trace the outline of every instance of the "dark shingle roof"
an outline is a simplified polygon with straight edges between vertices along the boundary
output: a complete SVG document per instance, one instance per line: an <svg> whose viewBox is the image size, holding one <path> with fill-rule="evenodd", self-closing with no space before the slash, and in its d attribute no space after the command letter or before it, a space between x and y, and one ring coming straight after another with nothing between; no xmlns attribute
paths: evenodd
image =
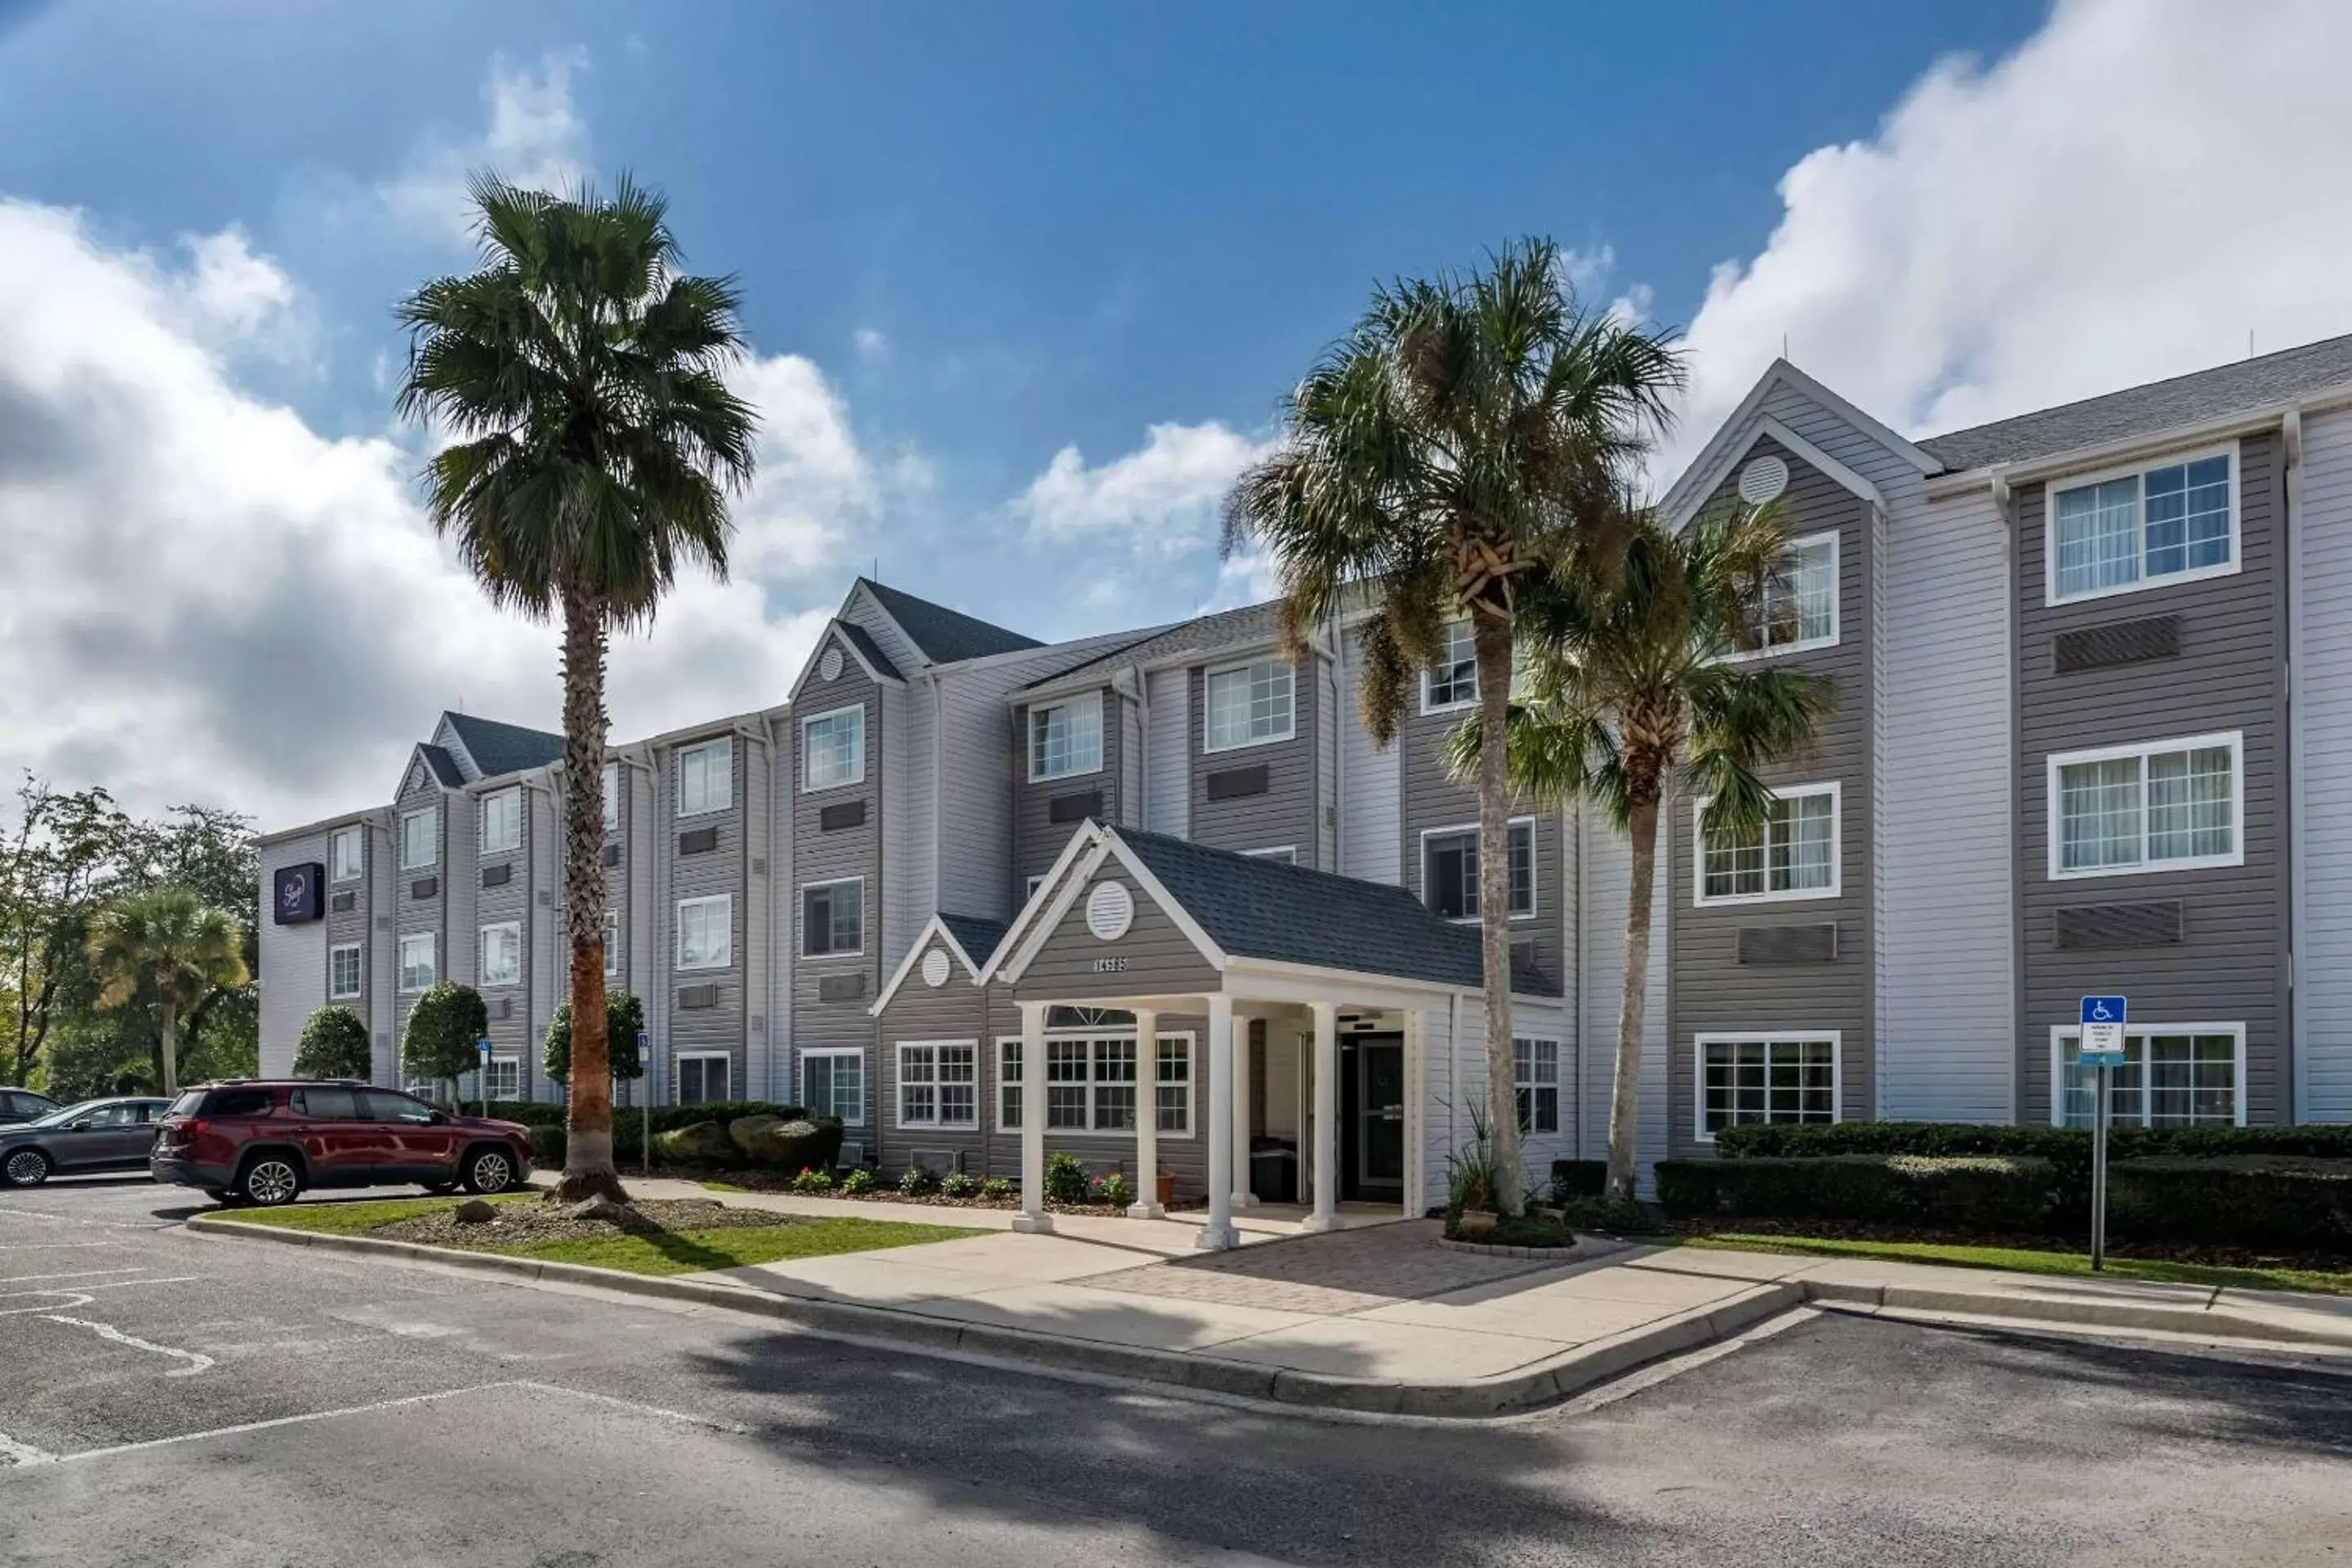
<svg viewBox="0 0 2352 1568"><path fill-rule="evenodd" d="M1177 901L1227 954L1473 987L1483 984L1478 928L1444 921L1402 887L1365 881L1217 849L1139 829L1114 829ZM1524 994L1559 994L1558 988L1523 968L1514 974L1514 992Z"/></svg>
<svg viewBox="0 0 2352 1568"><path fill-rule="evenodd" d="M849 640L877 674L887 679L904 679L900 673L882 651L879 646L865 629L850 622L842 621L835 623L843 636Z"/></svg>
<svg viewBox="0 0 2352 1568"><path fill-rule="evenodd" d="M2028 460L2263 408L2352 380L2352 335L2347 335L1925 439L1916 443L1954 471Z"/></svg>
<svg viewBox="0 0 2352 1568"><path fill-rule="evenodd" d="M867 579L858 579L931 663L943 663L1044 647L1040 641Z"/></svg>
<svg viewBox="0 0 2352 1568"><path fill-rule="evenodd" d="M446 748L428 742L423 742L417 748L442 785L451 789L461 788L465 782L463 773L454 758Z"/></svg>
<svg viewBox="0 0 2352 1568"><path fill-rule="evenodd" d="M1030 683L1024 689L1066 681L1087 670L1112 661L1148 663L1184 652L1211 650L1238 644L1259 644L1272 640L1278 631L1280 602L1274 601L1234 610L1199 616L1114 648L1055 674Z"/></svg>
<svg viewBox="0 0 2352 1568"><path fill-rule="evenodd" d="M562 758L563 736L452 711L444 716L484 777L494 777L551 764Z"/></svg>
<svg viewBox="0 0 2352 1568"><path fill-rule="evenodd" d="M1007 921L940 912L939 919L975 966L985 964L1000 944L1008 927Z"/></svg>

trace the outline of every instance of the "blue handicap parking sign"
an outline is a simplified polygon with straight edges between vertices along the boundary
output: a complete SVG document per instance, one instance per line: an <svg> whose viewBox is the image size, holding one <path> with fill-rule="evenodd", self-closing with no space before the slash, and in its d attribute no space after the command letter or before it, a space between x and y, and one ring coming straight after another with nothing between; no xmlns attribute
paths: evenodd
<svg viewBox="0 0 2352 1568"><path fill-rule="evenodd" d="M2126 1047L2125 1029L2127 1015L2126 998L2119 995L2087 995L2081 998L2079 1055L2084 1066L2121 1067L2124 1063Z"/></svg>
<svg viewBox="0 0 2352 1568"><path fill-rule="evenodd" d="M2116 996L2084 996L2081 998L2080 1022L2084 1024L2121 1024L2126 1021L2126 997Z"/></svg>

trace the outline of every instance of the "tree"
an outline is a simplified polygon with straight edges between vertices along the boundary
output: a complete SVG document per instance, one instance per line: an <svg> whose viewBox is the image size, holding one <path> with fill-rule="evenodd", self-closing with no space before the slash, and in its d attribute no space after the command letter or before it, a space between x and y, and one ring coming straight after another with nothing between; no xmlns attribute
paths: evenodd
<svg viewBox="0 0 2352 1568"><path fill-rule="evenodd" d="M100 985L99 1005L121 1009L141 999L143 989L152 999L160 1037L162 1090L167 1095L177 1093L177 1043L183 1009L198 1003L215 987L246 985L250 975L243 957L245 932L238 921L223 910L205 905L191 889L169 886L130 896L102 910L91 925L86 947L91 972Z"/></svg>
<svg viewBox="0 0 2352 1568"><path fill-rule="evenodd" d="M368 1079L373 1074L372 1045L365 1024L351 1007L330 1004L318 1008L308 1017L299 1037L292 1068L297 1077L318 1079Z"/></svg>
<svg viewBox="0 0 2352 1568"><path fill-rule="evenodd" d="M570 198L512 187L485 174L472 182L484 267L475 274L430 281L399 307L412 346L397 406L404 416L432 421L451 437L425 469L428 510L498 605L562 621L564 905L570 944L569 999L577 1019L561 1200L625 1194L613 1163L604 976L602 772L608 731L604 693L608 634L649 623L682 558L726 576L729 495L750 482L756 416L723 379L744 351L733 280L683 275L664 199L624 176L609 200L584 184Z"/></svg>
<svg viewBox="0 0 2352 1568"><path fill-rule="evenodd" d="M456 1100L456 1079L478 1067L478 1041L488 1036L488 1009L478 992L467 985L441 981L421 994L413 1006L404 1031L402 1051L404 1070L409 1079L446 1083L452 1101Z"/></svg>
<svg viewBox="0 0 2352 1568"><path fill-rule="evenodd" d="M608 992L606 1003L608 1056L611 1076L615 1081L634 1081L643 1077L645 1068L638 1053L637 1037L645 1027L643 1005L634 994L625 991ZM543 1071L550 1079L569 1083L572 1056L571 1003L559 1004L543 1036Z"/></svg>
<svg viewBox="0 0 2352 1568"><path fill-rule="evenodd" d="M1704 831L1708 837L1756 832L1776 798L1754 770L1810 746L1835 698L1828 679L1781 666L1727 658L1763 647L1774 626L1757 614L1766 579L1780 569L1787 550L1777 502L1761 509L1730 506L1671 533L1652 514L1629 509L1624 557L1613 578L1549 573L1525 584L1517 611L1528 654L1525 692L1507 715L1507 772L1514 788L1549 807L1593 799L1631 839L1631 872L1605 1194L1610 1203L1631 1203L1634 1190L1641 1044L1646 997L1660 799L1669 788L1710 797ZM1483 729L1465 726L1448 736L1448 765L1460 776L1492 758Z"/></svg>
<svg viewBox="0 0 2352 1568"><path fill-rule="evenodd" d="M1525 1181L1515 1105L1507 924L1509 794L1504 769L1504 730L1514 662L1515 585L1532 572L1612 572L1619 495L1684 376L1669 338L1579 309L1552 242L1528 238L1493 258L1486 270L1381 287L1354 330L1328 351L1286 401L1279 447L1243 475L1225 507L1226 553L1255 544L1270 553L1283 587L1283 642L1296 659L1313 632L1360 592L1375 613L1363 628L1362 720L1378 745L1392 741L1418 673L1437 661L1449 619L1468 618L1484 731L1494 760L1478 773L1478 902L1485 981L1488 1114L1495 1130L1500 1210L1518 1213Z"/></svg>

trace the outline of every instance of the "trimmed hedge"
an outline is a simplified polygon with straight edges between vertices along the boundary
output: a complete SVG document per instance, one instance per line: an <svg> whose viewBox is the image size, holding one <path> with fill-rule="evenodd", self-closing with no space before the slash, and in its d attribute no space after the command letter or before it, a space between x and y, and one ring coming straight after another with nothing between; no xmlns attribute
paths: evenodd
<svg viewBox="0 0 2352 1568"><path fill-rule="evenodd" d="M2001 1155L2045 1158L2059 1165L2091 1160L2091 1131L2063 1127L1905 1121L1851 1121L1840 1123L1751 1123L1723 1129L1716 1136L1717 1153L1723 1158L1826 1156L1844 1154L1920 1155ZM2204 1159L2252 1155L2352 1160L2352 1124L2274 1127L2112 1128L2110 1159L2175 1157Z"/></svg>
<svg viewBox="0 0 2352 1568"><path fill-rule="evenodd" d="M1990 1155L1941 1156L1845 1154L1814 1158L1751 1157L1735 1160L1666 1160L1655 1166L1658 1201L1675 1217L1815 1219L1843 1223L1914 1226L2010 1233L2043 1229L2053 1206L2055 1173L2052 1162L2040 1158Z"/></svg>
<svg viewBox="0 0 2352 1568"><path fill-rule="evenodd" d="M2118 1237L2273 1247L2352 1256L2352 1161L2316 1161L2277 1156L2246 1155L2208 1160L2157 1158L2111 1163L2108 1208L2110 1231Z"/></svg>
<svg viewBox="0 0 2352 1568"><path fill-rule="evenodd" d="M1599 1197L1605 1189L1607 1164L1606 1160L1575 1160L1562 1159L1554 1161L1551 1166L1552 1196L1557 1199Z"/></svg>

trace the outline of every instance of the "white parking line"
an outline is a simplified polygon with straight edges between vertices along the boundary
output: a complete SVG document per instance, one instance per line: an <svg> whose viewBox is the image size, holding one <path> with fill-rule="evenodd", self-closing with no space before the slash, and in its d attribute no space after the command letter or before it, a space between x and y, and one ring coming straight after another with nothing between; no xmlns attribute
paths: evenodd
<svg viewBox="0 0 2352 1568"><path fill-rule="evenodd" d="M71 1298L68 1300L47 1300L29 1306L0 1308L0 1316L40 1314L64 1308L76 1308L89 1305L94 1299L89 1292L119 1288L188 1282L203 1277L186 1276L92 1282L74 1288L35 1288L29 1289L0 1292L0 1300L19 1297Z"/></svg>
<svg viewBox="0 0 2352 1568"><path fill-rule="evenodd" d="M62 1279L79 1279L115 1274L135 1274L150 1272L147 1268L136 1266L125 1266L117 1268L60 1272L0 1278L0 1285L21 1284Z"/></svg>
<svg viewBox="0 0 2352 1568"><path fill-rule="evenodd" d="M94 1249L121 1247L125 1244L110 1241L77 1241L73 1242L51 1242L0 1244L0 1251L82 1249Z"/></svg>
<svg viewBox="0 0 2352 1568"><path fill-rule="evenodd" d="M53 1462L58 1456L38 1447L15 1440L0 1433L0 1460L11 1466L25 1466Z"/></svg>
<svg viewBox="0 0 2352 1568"><path fill-rule="evenodd" d="M165 1373L166 1377L186 1377L199 1374L215 1364L214 1359L201 1353L159 1344L127 1333L110 1324L60 1314L42 1314L46 1321L89 1330L102 1339L139 1350L184 1361L190 1364Z"/></svg>

